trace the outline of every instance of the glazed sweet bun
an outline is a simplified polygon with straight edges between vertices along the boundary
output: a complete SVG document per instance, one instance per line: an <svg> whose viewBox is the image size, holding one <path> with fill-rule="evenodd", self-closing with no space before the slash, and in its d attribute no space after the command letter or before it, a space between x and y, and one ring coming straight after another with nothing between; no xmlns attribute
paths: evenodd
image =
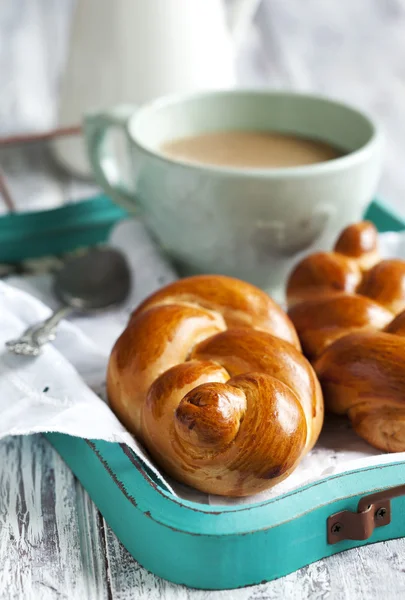
<svg viewBox="0 0 405 600"><path fill-rule="evenodd" d="M312 362L321 384L327 409L334 413L348 416L355 431L374 447L389 452L405 451L405 260L380 260L377 231L372 223L362 222L347 227L340 236L331 252L315 253L303 259L292 272L287 283L287 295L290 317L298 332L304 353Z"/></svg>
<svg viewBox="0 0 405 600"><path fill-rule="evenodd" d="M127 327L116 343L109 360L107 386L110 406L125 426L142 442L158 465L174 478L203 492L233 496L245 496L267 489L287 477L317 440L323 421L323 402L320 387L312 367L302 354L296 332L289 318L267 294L250 284L228 277L206 275L180 280L167 286L144 301L132 315Z"/></svg>

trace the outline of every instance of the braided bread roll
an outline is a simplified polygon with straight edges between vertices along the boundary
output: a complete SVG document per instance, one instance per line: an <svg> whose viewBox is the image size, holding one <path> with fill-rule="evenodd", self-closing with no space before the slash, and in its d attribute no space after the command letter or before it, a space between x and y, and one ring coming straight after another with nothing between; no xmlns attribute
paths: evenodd
<svg viewBox="0 0 405 600"><path fill-rule="evenodd" d="M297 335L288 317L264 292L247 283L224 276L197 276L175 282L154 294L135 310L126 329L116 343L109 361L107 384L110 406L125 425L143 443L157 463L175 479L205 492L233 496L250 495L270 487L287 477L303 456L316 443L323 421L323 402L319 384L311 366L301 353Z"/></svg>
<svg viewBox="0 0 405 600"><path fill-rule="evenodd" d="M332 252L320 252L308 256L297 265L288 280L287 291L289 314L298 332L305 355L311 360L321 383L327 408L334 413L348 416L355 431L373 446L387 452L405 451L405 260L379 260L377 231L370 222L362 222L350 226L343 231Z"/></svg>

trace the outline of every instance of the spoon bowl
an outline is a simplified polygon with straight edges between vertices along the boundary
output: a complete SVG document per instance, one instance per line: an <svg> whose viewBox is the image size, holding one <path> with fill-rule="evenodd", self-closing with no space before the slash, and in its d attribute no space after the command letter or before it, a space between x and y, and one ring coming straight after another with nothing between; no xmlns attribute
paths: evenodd
<svg viewBox="0 0 405 600"><path fill-rule="evenodd" d="M98 312L110 309L124 302L128 296L131 285L131 275L125 258L119 251L106 247L96 247L85 252L68 258L61 269L57 272L54 278L54 292L63 305L46 320L31 326L17 339L11 340L6 343L8 350L14 353L29 356L37 356L41 351L41 347L48 342L55 340L57 324L71 312L89 313Z"/></svg>
<svg viewBox="0 0 405 600"><path fill-rule="evenodd" d="M105 247L95 247L85 253L71 257L65 262L63 266L56 274L54 278L54 292L63 304L79 312L85 312L102 311L120 304L126 299L130 291L131 277L127 263L123 255L116 249Z"/></svg>

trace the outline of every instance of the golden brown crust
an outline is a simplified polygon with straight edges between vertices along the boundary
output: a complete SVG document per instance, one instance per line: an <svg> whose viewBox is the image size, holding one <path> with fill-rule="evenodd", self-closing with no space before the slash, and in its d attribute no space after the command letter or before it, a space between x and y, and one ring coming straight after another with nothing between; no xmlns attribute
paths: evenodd
<svg viewBox="0 0 405 600"><path fill-rule="evenodd" d="M127 428L141 440L155 460L171 476L204 492L237 496L248 495L269 488L286 477L316 441L323 422L323 402L320 387L312 368L294 344L299 346L296 333L289 319L267 295L248 284L223 276L204 276L183 280L170 285L148 298L133 314L128 326L116 343L110 358L107 381L108 395L111 407Z"/></svg>
<svg viewBox="0 0 405 600"><path fill-rule="evenodd" d="M180 306L173 304L154 308L139 314L133 318L116 343L111 353L107 375L107 392L110 405L124 425L142 440L141 412L145 397L151 385L158 376L180 362L185 361L196 342L225 329L225 323L220 315L196 306Z"/></svg>
<svg viewBox="0 0 405 600"><path fill-rule="evenodd" d="M396 314L405 309L405 261L399 260L383 260L375 265L372 269L365 273L364 277L358 289L358 293L373 299Z"/></svg>
<svg viewBox="0 0 405 600"><path fill-rule="evenodd" d="M314 365L322 386L327 402L328 409L337 414L347 414L356 432L373 446L387 452L405 451L405 338L381 332L362 332L344 336L327 348Z"/></svg>
<svg viewBox="0 0 405 600"><path fill-rule="evenodd" d="M315 369L321 383L327 408L332 412L348 415L356 432L375 447L389 452L405 450L405 260L378 260L377 233L371 222L354 224L342 232L334 248L334 252L310 255L302 261L291 275L287 288L290 307L289 314L298 332L304 352L314 363ZM349 268L343 267L348 260L361 273L358 282L354 287ZM330 264L341 266L331 270ZM339 287L338 294L334 288Z"/></svg>
<svg viewBox="0 0 405 600"><path fill-rule="evenodd" d="M396 316L385 328L384 331L388 333L397 334L395 335L405 336L405 310Z"/></svg>
<svg viewBox="0 0 405 600"><path fill-rule="evenodd" d="M243 330L227 330L200 343L193 352L193 358L205 359L209 358L224 367L232 377L248 372L264 372L289 386L299 399L307 419L308 426L305 452L309 451L317 440L323 421L323 402L316 378L308 362L301 353L291 347L291 345L275 337L259 331L251 331L248 337L243 335Z"/></svg>
<svg viewBox="0 0 405 600"><path fill-rule="evenodd" d="M287 298L289 307L299 302L316 297L327 296L344 293L354 293L361 280L361 271L355 261L342 255L332 252L317 252L303 259L294 269L289 278L287 286Z"/></svg>
<svg viewBox="0 0 405 600"><path fill-rule="evenodd" d="M214 276L206 275L201 275L175 281L158 291L143 302L133 314L135 316L154 305L167 304L173 301L177 304L187 303L194 304L214 311L222 315L228 328L245 326L269 332L278 337L292 343L295 347L300 348L299 340L294 327L284 312L265 292L250 284L230 277L218 275Z"/></svg>
<svg viewBox="0 0 405 600"><path fill-rule="evenodd" d="M354 294L346 294L338 296L330 296L313 299L297 304L290 309L289 314L294 323L301 341L304 354L311 360L320 355L326 347L338 338L360 329L380 330L392 321L392 313L376 302L366 297Z"/></svg>
<svg viewBox="0 0 405 600"><path fill-rule="evenodd" d="M375 264L379 261L378 242L378 235L375 227L370 221L366 221L347 226L340 235L333 250L337 253L355 259L362 270L370 269Z"/></svg>

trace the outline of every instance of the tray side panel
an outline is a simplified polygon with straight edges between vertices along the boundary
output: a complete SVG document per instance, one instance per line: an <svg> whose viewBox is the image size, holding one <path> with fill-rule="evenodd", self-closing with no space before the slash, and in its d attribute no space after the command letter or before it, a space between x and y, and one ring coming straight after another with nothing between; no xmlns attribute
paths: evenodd
<svg viewBox="0 0 405 600"><path fill-rule="evenodd" d="M390 525L376 530L370 539L364 542L347 541L331 546L326 543L326 520L332 514L344 509L356 510L359 495L350 496L350 489L345 491L344 477L337 483L332 479L326 493L317 491L315 485L312 495L315 508L295 518L288 519L272 526L242 534L214 534L217 524L220 531L220 521L231 517L225 513L202 513L184 505L181 509L181 517L171 518L169 505L161 512L159 493L155 490L155 499L151 501L150 485L123 453L114 452L111 444L111 464L108 455L108 444L103 444L104 453L98 456L86 441L60 434L46 434L48 438L83 484L110 526L134 558L150 571L170 581L202 589L226 589L246 586L278 578L322 558L350 548L405 535L405 497L392 500L393 519ZM405 465L397 465L375 470L375 485L398 485L399 474L405 479ZM236 511L231 516L236 522L254 520L252 512L267 511L268 523L272 521L272 506L270 502L268 506ZM292 497L296 509L300 508L303 497L299 492ZM348 497L330 503L326 497L346 493ZM203 522L209 522L209 534L204 533ZM181 519L182 530L175 523Z"/></svg>
<svg viewBox="0 0 405 600"><path fill-rule="evenodd" d="M0 262L9 263L17 263L28 258L32 259L47 256L57 256L84 247L93 246L106 241L113 226L128 215L103 194L96 197L50 210L27 213L16 213L0 217Z"/></svg>

